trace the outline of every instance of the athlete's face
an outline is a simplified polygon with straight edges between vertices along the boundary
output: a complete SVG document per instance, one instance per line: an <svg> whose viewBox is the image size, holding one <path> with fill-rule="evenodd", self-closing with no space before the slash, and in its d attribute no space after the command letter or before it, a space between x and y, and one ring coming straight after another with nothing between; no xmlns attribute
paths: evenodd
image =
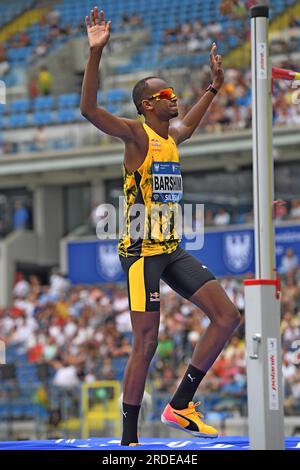
<svg viewBox="0 0 300 470"><path fill-rule="evenodd" d="M161 120L169 120L173 118L178 116L178 106L176 94L172 97L161 98L160 96L156 97L156 95L163 90L169 89L170 85L163 80L156 78L152 78L148 80L148 88L146 92L147 96L143 99L144 109L147 111L155 113ZM154 94L155 98L152 98Z"/></svg>

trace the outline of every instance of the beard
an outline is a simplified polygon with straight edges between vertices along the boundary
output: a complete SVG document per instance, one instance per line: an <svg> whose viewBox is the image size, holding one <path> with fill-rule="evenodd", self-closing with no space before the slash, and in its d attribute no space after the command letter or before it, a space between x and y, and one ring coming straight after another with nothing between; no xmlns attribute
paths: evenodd
<svg viewBox="0 0 300 470"><path fill-rule="evenodd" d="M171 118L173 118L178 117L179 113L178 108L173 108L175 109L170 109Z"/></svg>

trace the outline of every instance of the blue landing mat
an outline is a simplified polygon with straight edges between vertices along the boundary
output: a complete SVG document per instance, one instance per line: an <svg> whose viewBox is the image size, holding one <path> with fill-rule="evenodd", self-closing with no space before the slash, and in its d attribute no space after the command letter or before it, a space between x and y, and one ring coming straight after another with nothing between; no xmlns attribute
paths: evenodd
<svg viewBox="0 0 300 470"><path fill-rule="evenodd" d="M166 451L183 450L190 450L194 451L201 450L249 450L249 441L248 437L226 436L215 439L202 439L180 440L170 439L148 438L141 438L142 445L135 447L121 447L119 439L105 438L73 439L43 440L39 441L30 441L0 442L0 450L99 450L107 451L130 450L162 450ZM286 449L300 450L300 437L291 437L285 439L285 445Z"/></svg>

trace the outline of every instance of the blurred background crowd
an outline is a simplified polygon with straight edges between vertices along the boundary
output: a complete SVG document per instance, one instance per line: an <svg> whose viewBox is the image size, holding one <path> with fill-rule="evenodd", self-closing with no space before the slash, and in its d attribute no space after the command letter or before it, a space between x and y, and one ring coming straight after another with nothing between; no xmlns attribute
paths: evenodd
<svg viewBox="0 0 300 470"><path fill-rule="evenodd" d="M251 125L251 73L249 69L249 50L245 50L245 45L250 36L250 23L246 20L249 8L256 1L230 1L210 3L207 12L196 5L177 17L163 9L167 6L161 4L162 12L161 17L156 23L152 15L145 17L144 5L139 6L135 11L132 6L127 11L120 7L113 13L108 9L108 16L112 17L112 34L116 35L117 47L113 41L108 47L118 59L120 46L118 35L127 33L131 38L141 33L146 35L147 41L127 57L125 63L116 62L114 73L123 76L149 68L161 70L162 75L167 68L170 77L178 83L176 87L180 102L180 117L185 114L201 95L210 81L209 52L213 41L217 43L219 53L225 55L234 50L240 50L240 56L226 65L226 80L218 101L212 104L210 111L198 129L199 133L219 133L228 130L250 129ZM0 137L3 130L0 140L0 152L5 155L21 152L39 152L51 149L67 148L108 141L92 133L88 141L74 137L76 127L84 122L79 110L81 73L73 71L74 84L64 87L55 65L47 64L47 57L76 40L84 37L85 31L81 13L86 12L84 3L75 2L73 11L68 2L60 2L50 11L41 9L42 3L28 1L28 5L37 9L36 18L20 31L16 28L0 37L0 77L8 87L19 87L23 89L22 98L13 98L5 108L0 106ZM292 11L285 20L283 30L275 27L271 32L270 51L275 65L294 70L299 69L295 53L300 43L300 21ZM289 82L277 81L274 88L273 100L274 108L273 122L275 126L299 124L299 103L291 106L296 91ZM131 101L131 89L123 79L125 86L110 87L103 83L98 101L112 111L130 117L137 116ZM271 11L274 16L294 2L278 0ZM65 133L54 136L49 129L59 125L65 127ZM27 129L27 133L18 137L9 131L16 129ZM185 71L179 81L171 72L179 68Z"/></svg>
<svg viewBox="0 0 300 470"><path fill-rule="evenodd" d="M57 271L51 275L50 285L42 285L37 276L31 276L27 281L21 274L14 288L14 300L11 307L0 311L0 330L9 350L15 348L28 365L47 364L52 384L65 389L76 387L82 382L92 382L96 380L122 379L126 362L131 350L132 335L126 288L122 285L92 286L72 286L68 280ZM157 353L152 365L149 382L154 391L172 394L191 356L194 347L209 321L203 313L189 302L181 298L166 285L162 283L161 290L162 298L161 321ZM244 316L244 295L242 281L229 276L220 280L228 295L242 313L243 321L206 377L200 391L213 409L236 409L245 411L246 397L246 370ZM297 360L297 346L294 342L300 338L300 274L299 263L291 263L288 270L282 273L282 300L281 327L283 354L283 373L285 396L285 410L288 415L298 412L300 404L300 372ZM36 381L36 376L29 366L27 376L23 369L23 381Z"/></svg>

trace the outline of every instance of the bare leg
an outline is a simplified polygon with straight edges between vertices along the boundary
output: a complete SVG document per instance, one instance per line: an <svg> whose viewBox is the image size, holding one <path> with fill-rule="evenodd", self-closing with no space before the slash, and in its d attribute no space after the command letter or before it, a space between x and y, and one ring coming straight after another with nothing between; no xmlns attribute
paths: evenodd
<svg viewBox="0 0 300 470"><path fill-rule="evenodd" d="M231 301L224 290L217 281L213 280L208 282L197 291L189 300L204 311L210 319L211 323L199 340L194 351L191 362L193 366L205 372L210 368L222 350L227 341L240 323L240 313Z"/></svg>
<svg viewBox="0 0 300 470"><path fill-rule="evenodd" d="M127 364L124 379L124 392L123 401L128 404L135 405L140 405L143 398L145 384L150 363L156 351L160 317L160 312L131 312L131 320L134 339L133 348Z"/></svg>
<svg viewBox="0 0 300 470"><path fill-rule="evenodd" d="M195 304L207 314L211 321L208 327L197 343L192 358L191 363L188 368L170 403L173 408L178 409L182 409L186 408L196 392L198 387L207 371L212 365L223 348L226 342L240 322L240 315L238 311L232 303L223 289L214 279L204 284L190 299Z"/></svg>

